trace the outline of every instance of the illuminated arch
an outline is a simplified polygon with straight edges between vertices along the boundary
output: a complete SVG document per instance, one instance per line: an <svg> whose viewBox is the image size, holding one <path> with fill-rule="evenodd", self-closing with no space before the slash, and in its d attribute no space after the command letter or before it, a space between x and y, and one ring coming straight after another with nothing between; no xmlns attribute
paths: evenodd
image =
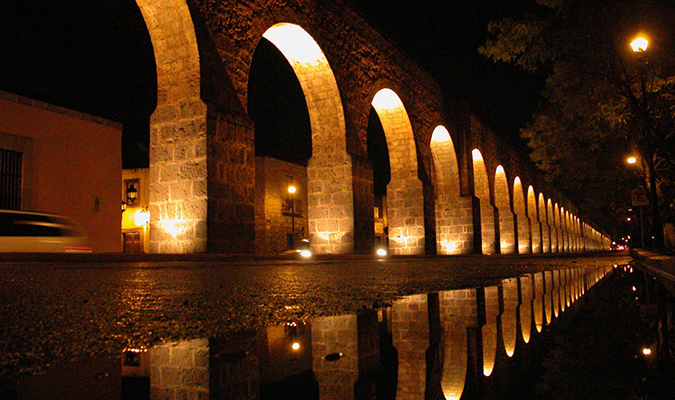
<svg viewBox="0 0 675 400"><path fill-rule="evenodd" d="M515 177L513 185L513 208L516 216L516 220L518 243L518 253L522 254L531 253L532 251L532 242L530 225L530 221L527 214L526 207L525 197L521 181L519 177Z"/></svg>
<svg viewBox="0 0 675 400"><path fill-rule="evenodd" d="M473 228L471 219L466 217L465 209L469 208L470 204L464 206L460 193L459 171L455 149L450 134L444 126L437 126L433 132L430 145L436 177L435 185L436 191L436 230L437 250L438 254L455 254L470 253L472 249Z"/></svg>
<svg viewBox="0 0 675 400"><path fill-rule="evenodd" d="M460 400L465 386L468 361L468 329L475 326L475 316L477 312L476 289L463 289L461 290L443 291L439 293L440 315L443 337L442 343L444 344L441 386L445 399Z"/></svg>
<svg viewBox="0 0 675 400"><path fill-rule="evenodd" d="M490 187L486 168L481 151L475 148L472 152L474 179L474 192L480 203L480 214L482 245L482 254L493 254L495 251L495 232L494 209L490 202Z"/></svg>
<svg viewBox="0 0 675 400"><path fill-rule="evenodd" d="M528 188L527 197L527 207L530 224L532 251L534 253L542 253L541 227L540 221L539 223L537 202L535 192L533 186L530 185Z"/></svg>
<svg viewBox="0 0 675 400"><path fill-rule="evenodd" d="M505 254L511 254L515 253L515 236L514 217L512 212L507 178L503 167L500 165L495 169L494 192L495 205L498 211L499 223L498 222L500 235L499 242L500 253Z"/></svg>
<svg viewBox="0 0 675 400"><path fill-rule="evenodd" d="M548 221L548 215L545 198L543 193L539 193L538 203L539 215L539 222L541 223L542 235L542 253L551 253L551 244L550 227Z"/></svg>
<svg viewBox="0 0 675 400"><path fill-rule="evenodd" d="M519 318L522 338L525 343L529 343L531 337L533 304L535 294L534 291L534 280L532 275L525 275L519 278L520 282L521 303L518 307Z"/></svg>
<svg viewBox="0 0 675 400"><path fill-rule="evenodd" d="M312 156L309 161L307 169L309 239L312 247L316 253L350 253L354 251L354 215L352 161L346 147L346 130L340 93L332 70L323 52L313 38L300 26L287 23L279 23L268 29L262 36L278 48L291 65L302 88L307 106L312 134Z"/></svg>
<svg viewBox="0 0 675 400"><path fill-rule="evenodd" d="M423 254L425 250L424 209L423 187L417 173L418 169L417 156L412 127L407 113L398 95L390 89L382 89L373 98L372 105L378 115L384 131L390 158L391 179L387 187L387 202L390 250L392 254Z"/></svg>
<svg viewBox="0 0 675 400"><path fill-rule="evenodd" d="M501 320L501 326L502 338L505 351L508 357L512 357L515 351L518 330L517 319L517 314L519 301L518 284L518 278L502 279L503 299L503 311L500 316Z"/></svg>
<svg viewBox="0 0 675 400"><path fill-rule="evenodd" d="M539 272L534 275L534 297L533 304L534 322L537 332L541 333L545 322L545 286L544 272Z"/></svg>
<svg viewBox="0 0 675 400"><path fill-rule="evenodd" d="M552 200L549 198L547 201L547 218L549 225L550 234L551 252L558 252L557 226L557 222L556 222Z"/></svg>
<svg viewBox="0 0 675 400"><path fill-rule="evenodd" d="M553 219L555 228L556 236L556 247L557 251L561 253L565 251L565 245L563 242L562 228L560 218L560 206L558 206L558 203L553 203Z"/></svg>
<svg viewBox="0 0 675 400"><path fill-rule="evenodd" d="M496 361L498 338L498 332L497 319L499 316L500 310L499 287L495 286L484 287L485 307L485 324L481 327L483 352L483 374L488 377L492 374Z"/></svg>
<svg viewBox="0 0 675 400"><path fill-rule="evenodd" d="M554 271L545 271L544 274L545 283L544 302L544 308L546 320L545 322L547 325L552 323L554 316L554 308L555 301L554 294L556 289L554 279Z"/></svg>
<svg viewBox="0 0 675 400"><path fill-rule="evenodd" d="M153 45L157 76L157 106L150 120L150 162L149 167L151 180L149 196L150 218L150 252L177 253L206 252L207 241L206 237L207 199L206 192L200 189L207 187L206 138L207 108L200 95L200 61L195 30L186 0L168 0L161 3L161 11L157 1L136 0L145 22ZM202 156L180 161L173 160L173 155L179 145L187 148L204 149ZM164 194L169 193L172 186L186 187L185 195L178 198L170 198ZM174 172L190 170L189 177Z"/></svg>

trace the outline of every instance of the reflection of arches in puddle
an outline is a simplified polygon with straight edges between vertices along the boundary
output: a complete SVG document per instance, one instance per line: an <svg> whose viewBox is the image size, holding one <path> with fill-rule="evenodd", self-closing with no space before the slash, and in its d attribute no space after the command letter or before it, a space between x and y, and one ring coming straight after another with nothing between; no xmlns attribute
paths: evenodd
<svg viewBox="0 0 675 400"><path fill-rule="evenodd" d="M416 399L424 397L426 382L426 351L429 346L429 328L427 295L406 296L392 305L392 324L393 344L398 352L398 383L396 399Z"/></svg>
<svg viewBox="0 0 675 400"><path fill-rule="evenodd" d="M544 303L546 319L546 324L550 324L553 319L554 297L554 292L553 271L544 271Z"/></svg>
<svg viewBox="0 0 675 400"><path fill-rule="evenodd" d="M544 273L536 273L534 276L534 298L533 303L534 321L536 328L538 332L542 332L544 323L544 305L545 301L544 284Z"/></svg>
<svg viewBox="0 0 675 400"><path fill-rule="evenodd" d="M553 299L553 313L555 318L559 317L560 313L561 297L561 290L560 271L556 270L557 271L552 271Z"/></svg>
<svg viewBox="0 0 675 400"><path fill-rule="evenodd" d="M497 318L499 314L499 287L494 286L484 288L485 306L485 313L486 321L481 330L482 334L483 356L483 372L485 376L490 376L493 370L495 362L497 350Z"/></svg>
<svg viewBox="0 0 675 400"><path fill-rule="evenodd" d="M518 309L522 336L525 343L529 343L531 334L532 320L532 312L534 289L533 284L533 279L532 275L527 275L520 278L521 303Z"/></svg>
<svg viewBox="0 0 675 400"><path fill-rule="evenodd" d="M504 308L501 317L501 326L503 342L506 353L509 357L513 356L515 351L517 332L517 323L516 314L518 306L518 278L502 279L503 296Z"/></svg>
<svg viewBox="0 0 675 400"><path fill-rule="evenodd" d="M475 326L477 315L476 289L465 289L441 292L439 296L441 319L444 337L443 372L441 383L443 393L446 399L460 399L465 385L468 357L467 328Z"/></svg>

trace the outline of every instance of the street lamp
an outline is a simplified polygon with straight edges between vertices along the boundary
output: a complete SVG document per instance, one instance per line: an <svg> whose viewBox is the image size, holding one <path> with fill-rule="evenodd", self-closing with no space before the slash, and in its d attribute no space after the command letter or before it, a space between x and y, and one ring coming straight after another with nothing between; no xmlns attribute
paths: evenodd
<svg viewBox="0 0 675 400"><path fill-rule="evenodd" d="M642 52L646 51L648 44L648 40L642 37L637 37L634 41L630 43L630 45L634 52Z"/></svg>
<svg viewBox="0 0 675 400"><path fill-rule="evenodd" d="M288 190L289 195L290 193L291 209L291 220L292 228L290 244L291 245L291 249L295 249L294 242L295 229L294 220L295 213L294 208L294 196L297 190L297 188L293 185L289 185Z"/></svg>
<svg viewBox="0 0 675 400"><path fill-rule="evenodd" d="M648 62L646 51L648 44L648 40L643 37L639 37L630 43L632 50L639 56L639 76L641 88L640 100L631 94L631 99L634 107L635 115L642 120L641 144L640 148L643 158L647 165L649 185L649 201L651 206L652 216L652 225L654 240L654 246L657 248L662 247L664 242L663 230L660 218L654 160L656 150L653 135L652 106L649 100L649 95L646 83L647 79L646 74L646 69Z"/></svg>

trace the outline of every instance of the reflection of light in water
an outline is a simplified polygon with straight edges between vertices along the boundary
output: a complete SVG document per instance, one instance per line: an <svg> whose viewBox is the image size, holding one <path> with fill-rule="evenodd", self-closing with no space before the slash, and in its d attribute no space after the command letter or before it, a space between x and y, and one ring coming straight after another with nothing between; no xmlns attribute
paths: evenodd
<svg viewBox="0 0 675 400"><path fill-rule="evenodd" d="M499 314L499 296L498 294L499 288L494 286L484 288L485 298L485 312L486 324L482 327L483 345L483 372L485 376L490 376L493 370L496 358L497 344L497 318Z"/></svg>
<svg viewBox="0 0 675 400"><path fill-rule="evenodd" d="M506 353L510 357L514 355L516 343L517 329L516 310L518 306L518 279L516 278L502 280L503 293L504 309L501 317L502 325L502 336Z"/></svg>

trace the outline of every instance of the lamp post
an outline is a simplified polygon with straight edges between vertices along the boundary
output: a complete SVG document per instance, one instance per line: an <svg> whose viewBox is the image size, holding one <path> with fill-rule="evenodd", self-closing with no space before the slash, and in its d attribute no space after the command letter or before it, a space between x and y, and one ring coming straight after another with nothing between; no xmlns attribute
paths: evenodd
<svg viewBox="0 0 675 400"><path fill-rule="evenodd" d="M294 205L295 201L294 200L294 196L297 190L297 189L294 185L290 185L288 188L288 193L290 194L291 208L291 223L292 227L290 245L291 245L291 249L295 249L294 242L294 236L295 232L294 217L295 216Z"/></svg>
<svg viewBox="0 0 675 400"><path fill-rule="evenodd" d="M645 52L648 46L648 40L642 37L639 37L630 43L631 47L639 59L640 99L638 100L634 95L631 100L636 112L636 116L642 120L642 135L640 142L640 150L647 165L649 186L649 198L652 214L652 225L654 241L654 246L657 248L662 247L664 242L663 230L660 218L654 161L655 153L651 114L652 111L646 81L646 66L648 62Z"/></svg>
<svg viewBox="0 0 675 400"><path fill-rule="evenodd" d="M644 249L644 225L643 212L642 208L649 204L646 198L646 194L644 189L641 185L637 188L632 190L631 195L631 205L639 208L640 228L641 249ZM637 162L637 157L632 156L627 158L627 163L634 166ZM642 171L644 174L644 163L642 163ZM644 180L642 176L640 176L640 180Z"/></svg>

